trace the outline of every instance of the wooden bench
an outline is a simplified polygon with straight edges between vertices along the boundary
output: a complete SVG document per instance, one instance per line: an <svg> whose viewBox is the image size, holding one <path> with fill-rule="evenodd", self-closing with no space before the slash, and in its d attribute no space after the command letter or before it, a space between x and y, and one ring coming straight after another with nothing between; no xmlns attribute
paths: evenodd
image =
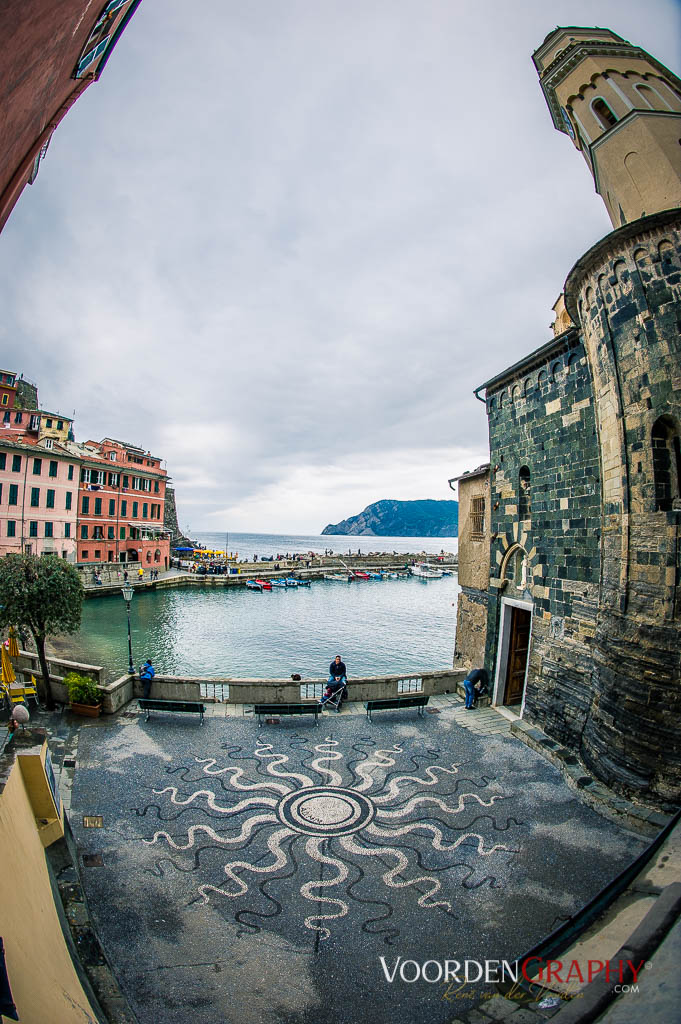
<svg viewBox="0 0 681 1024"><path fill-rule="evenodd" d="M378 710L398 710L404 708L418 708L418 715L423 716L423 709L428 703L430 695L420 694L415 695L385 699L375 699L369 700L365 703L366 713L370 722L372 719L372 712Z"/></svg>
<svg viewBox="0 0 681 1024"><path fill-rule="evenodd" d="M185 713L198 713L200 716L200 724L203 725L205 707L203 703L192 701L155 699L147 698L138 698L138 704L141 709L146 711L145 721L149 720L151 710L168 712Z"/></svg>
<svg viewBox="0 0 681 1024"><path fill-rule="evenodd" d="M258 723L262 725L262 717L267 715L278 716L282 715L313 714L315 721L315 725L318 724L319 704L316 702L312 703L288 703L254 704L254 712L258 717Z"/></svg>

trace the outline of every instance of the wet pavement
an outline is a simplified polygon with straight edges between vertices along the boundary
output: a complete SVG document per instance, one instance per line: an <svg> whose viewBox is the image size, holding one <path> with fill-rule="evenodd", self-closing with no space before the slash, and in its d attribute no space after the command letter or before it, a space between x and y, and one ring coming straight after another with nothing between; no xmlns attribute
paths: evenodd
<svg viewBox="0 0 681 1024"><path fill-rule="evenodd" d="M425 975L435 980L444 961L513 960L588 900L645 847L647 840L623 831L580 802L556 768L513 737L486 712L465 714L457 700L448 700L432 716L384 713L370 724L360 714L324 715L318 726L295 718L260 727L250 716L209 716L202 727L195 716L153 716L148 723L130 705L124 714L69 732L70 820L82 856L85 891L99 936L140 1024L202 1024L280 1022L291 1024L450 1022L492 994L492 986L424 981L418 967L430 959ZM101 816L101 827L83 827L84 816Z"/></svg>

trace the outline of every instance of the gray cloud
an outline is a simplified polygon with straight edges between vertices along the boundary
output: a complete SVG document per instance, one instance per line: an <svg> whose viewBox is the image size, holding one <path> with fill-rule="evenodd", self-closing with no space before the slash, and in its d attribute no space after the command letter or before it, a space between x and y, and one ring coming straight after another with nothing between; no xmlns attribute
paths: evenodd
<svg viewBox="0 0 681 1024"><path fill-rule="evenodd" d="M486 418L471 389L548 339L552 304L573 261L610 227L582 160L551 124L529 55L557 23L608 25L679 69L679 7L668 0L617 2L489 2L473 6L452 0L230 4L204 0L191 11L178 0L144 0L101 77L59 127L35 185L27 189L0 239L0 292L3 362L39 381L43 404L76 413L79 439L112 435L140 443L166 459L177 486L181 517L197 528L314 531L382 497L451 497L446 479L483 459L486 448Z"/></svg>

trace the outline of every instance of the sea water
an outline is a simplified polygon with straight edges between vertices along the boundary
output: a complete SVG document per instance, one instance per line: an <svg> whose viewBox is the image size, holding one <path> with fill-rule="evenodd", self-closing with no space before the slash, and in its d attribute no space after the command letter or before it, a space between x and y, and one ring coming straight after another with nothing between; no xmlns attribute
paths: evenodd
<svg viewBox="0 0 681 1024"><path fill-rule="evenodd" d="M134 665L150 657L160 674L246 678L270 677L285 678L296 672L307 678L324 676L334 655L341 654L350 675L409 674L452 666L458 588L457 576L425 581L414 577L345 583L316 580L308 587L278 588L263 593L240 587L188 587L136 592L130 607ZM126 607L119 595L91 598L84 602L81 630L71 637L63 638L58 648L78 660L105 667L108 680L125 673L128 661ZM238 535L249 539L248 553L262 555L311 550L302 541L336 549L338 538L264 535ZM351 538L354 552L361 546L374 550L414 550L414 538ZM432 553L452 549L452 540L426 539ZM209 547L219 535L202 534L199 539Z"/></svg>
<svg viewBox="0 0 681 1024"><path fill-rule="evenodd" d="M454 553L458 550L458 538L381 537L377 536L319 535L281 535L248 533L210 532L192 533L192 538L205 548L212 550L228 551L238 556L239 560L252 560L255 553L257 558L298 553L305 554L312 552L319 554L330 551L341 556L345 554L366 554L374 552L391 553L437 554L441 552Z"/></svg>

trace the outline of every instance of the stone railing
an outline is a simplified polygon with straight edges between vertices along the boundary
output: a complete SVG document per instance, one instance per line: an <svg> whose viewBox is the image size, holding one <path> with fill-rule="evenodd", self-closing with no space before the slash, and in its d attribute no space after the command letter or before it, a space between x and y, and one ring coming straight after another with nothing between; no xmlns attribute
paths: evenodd
<svg viewBox="0 0 681 1024"><path fill-rule="evenodd" d="M80 663L56 657L48 657L48 666L50 673L50 682L54 699L59 702L68 703L69 699L67 691L63 683L63 679L68 673L73 672L90 677L101 687L104 683L105 671L103 667ZM22 675L26 681L30 681L30 676L43 677L37 654L21 650L16 661L17 676Z"/></svg>
<svg viewBox="0 0 681 1024"><path fill-rule="evenodd" d="M305 679L297 682L287 679L184 677L157 675L153 681L150 696L156 699L201 701L211 703L212 697L201 696L201 687L229 687L229 696L224 698L224 702L234 704L315 702L316 697L301 698L301 685L325 684L327 678ZM444 670L430 672L353 678L348 683L348 700L353 701L365 701L369 699L389 699L399 695L398 684L410 680L418 680L416 692L430 695L462 692L462 682L467 672L459 670ZM113 713L135 698L142 696L142 684L138 677L127 674L102 687L104 713Z"/></svg>

